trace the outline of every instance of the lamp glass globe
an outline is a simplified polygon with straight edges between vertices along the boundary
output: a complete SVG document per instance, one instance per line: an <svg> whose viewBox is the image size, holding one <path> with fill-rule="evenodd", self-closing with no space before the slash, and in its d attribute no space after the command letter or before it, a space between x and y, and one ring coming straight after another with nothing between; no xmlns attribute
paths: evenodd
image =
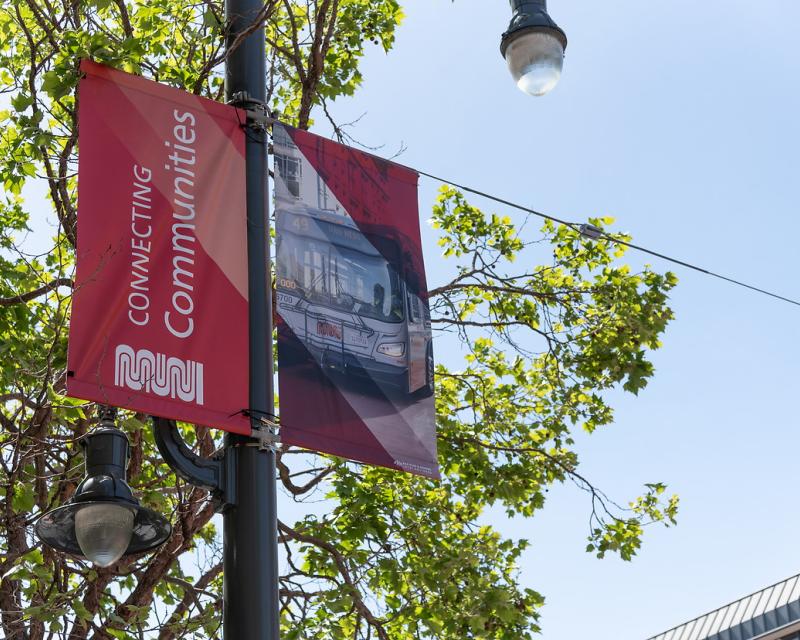
<svg viewBox="0 0 800 640"><path fill-rule="evenodd" d="M539 31L527 31L519 34L508 44L505 55L509 69L519 89L528 94L535 96L541 96L553 89L560 79L563 65L564 49L560 40L550 33Z"/></svg>
<svg viewBox="0 0 800 640"><path fill-rule="evenodd" d="M118 560L126 551L130 543L132 535L134 522L134 510L120 504L99 502L85 505L75 513L75 533L80 547L84 555L95 564L101 567L109 566Z"/></svg>

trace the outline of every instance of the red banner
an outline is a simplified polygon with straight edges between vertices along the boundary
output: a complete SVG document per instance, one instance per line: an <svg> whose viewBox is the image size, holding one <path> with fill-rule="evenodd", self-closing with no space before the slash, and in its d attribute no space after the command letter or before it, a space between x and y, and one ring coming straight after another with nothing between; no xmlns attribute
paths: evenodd
<svg viewBox="0 0 800 640"><path fill-rule="evenodd" d="M67 389L72 396L239 433L250 433L249 421L242 412L248 407L248 312L245 177L243 114L232 107L90 62L83 62L79 94L79 150L77 271L70 330Z"/></svg>
<svg viewBox="0 0 800 640"><path fill-rule="evenodd" d="M281 440L285 443L435 478L438 474L434 397L434 367L430 317L420 237L417 198L417 174L410 169L296 129L275 124L276 259Z"/></svg>

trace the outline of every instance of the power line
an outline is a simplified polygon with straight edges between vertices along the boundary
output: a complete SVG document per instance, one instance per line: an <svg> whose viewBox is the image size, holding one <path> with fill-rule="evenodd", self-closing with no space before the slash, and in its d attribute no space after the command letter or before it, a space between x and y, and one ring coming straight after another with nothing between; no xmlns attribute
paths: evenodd
<svg viewBox="0 0 800 640"><path fill-rule="evenodd" d="M602 238L615 243L647 254L701 273L791 304L800 307L800 301L795 300L743 282L690 263L623 240L612 235L593 225L571 222L535 210L504 199L458 183L394 161L389 161L398 165L444 184L450 185L463 191L471 193L553 222L567 226L577 231L583 236L595 239Z"/></svg>
<svg viewBox="0 0 800 640"><path fill-rule="evenodd" d="M502 204L559 224L565 225L579 232L584 236L595 239L603 238L615 243L653 256L687 268L728 282L800 307L800 302L743 282L687 262L626 241L616 237L595 226L587 224L580 224L564 220L558 218L492 195L425 172L418 169L412 168L417 173L437 181Z"/></svg>

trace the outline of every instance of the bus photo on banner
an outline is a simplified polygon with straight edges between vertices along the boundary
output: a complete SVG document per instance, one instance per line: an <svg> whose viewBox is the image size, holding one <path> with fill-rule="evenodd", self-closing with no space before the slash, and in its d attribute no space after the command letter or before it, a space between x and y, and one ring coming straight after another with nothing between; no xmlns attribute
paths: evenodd
<svg viewBox="0 0 800 640"><path fill-rule="evenodd" d="M433 345L419 227L416 173L409 169L309 133L276 123L273 129L275 157L276 277L281 433L282 442L359 461L438 478L435 425Z"/></svg>

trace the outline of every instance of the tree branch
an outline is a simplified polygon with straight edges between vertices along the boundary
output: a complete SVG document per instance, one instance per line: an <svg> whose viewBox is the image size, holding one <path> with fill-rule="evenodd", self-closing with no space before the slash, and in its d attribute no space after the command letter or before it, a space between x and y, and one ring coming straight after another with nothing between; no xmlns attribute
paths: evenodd
<svg viewBox="0 0 800 640"><path fill-rule="evenodd" d="M72 279L64 277L60 277L55 279L39 288L26 293L8 297L0 297L0 306L9 306L15 304L28 302L40 296L48 293L60 287L74 287L74 283Z"/></svg>

